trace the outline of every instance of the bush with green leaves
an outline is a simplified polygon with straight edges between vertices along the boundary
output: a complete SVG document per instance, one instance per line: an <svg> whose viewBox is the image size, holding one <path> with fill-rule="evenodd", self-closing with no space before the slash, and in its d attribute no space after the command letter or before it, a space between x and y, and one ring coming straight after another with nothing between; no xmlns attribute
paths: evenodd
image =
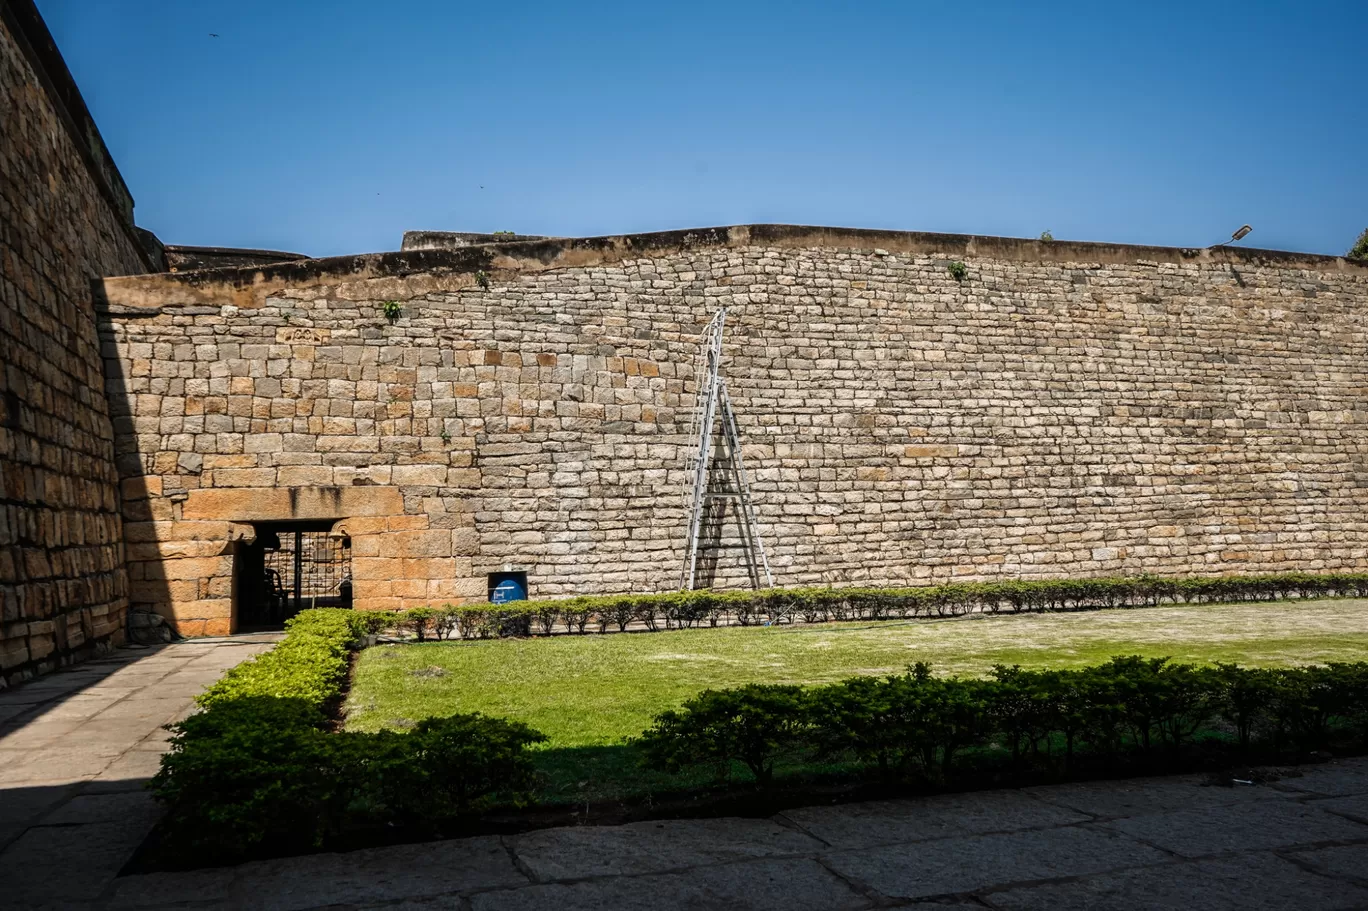
<svg viewBox="0 0 1368 911"><path fill-rule="evenodd" d="M1359 236L1353 246L1346 254L1348 259L1368 262L1368 229L1365 229Z"/></svg>
<svg viewBox="0 0 1368 911"><path fill-rule="evenodd" d="M287 636L271 650L235 667L197 698L199 705L207 708L222 702L251 697L274 697L301 700L320 709L340 692L348 670L348 654L368 629L365 613L336 609L319 609L302 612L286 622Z"/></svg>
<svg viewBox="0 0 1368 911"><path fill-rule="evenodd" d="M1254 576L1167 578L1150 575L1072 579L965 583L895 588L778 588L755 591L699 591L580 597L566 599L418 608L392 615L387 627L422 637L479 639L540 634L624 631L633 623L652 631L717 626L728 620L742 626L853 620L872 621L959 616L977 612L997 614L1153 606L1166 603L1194 605L1368 595L1368 573L1285 573Z"/></svg>
<svg viewBox="0 0 1368 911"><path fill-rule="evenodd" d="M975 750L974 774L1002 766L1015 775L1030 767L1068 776L1082 754L1103 772L1121 762L1175 763L1201 739L1238 758L1259 751L1274 758L1295 758L1334 746L1359 749L1368 744L1368 662L1263 671L1222 664L1210 668L1136 656L1118 656L1103 664L1074 670L1033 670L998 665L988 680L934 677L923 663L901 675L857 678L814 688L749 686L727 691L709 691L660 717L640 741L647 764L670 773L692 765L709 765L725 776L736 762L748 769L761 788L772 784L774 761L781 756L853 763L887 779L909 776L938 783L950 782L959 771L957 757Z"/></svg>
<svg viewBox="0 0 1368 911"><path fill-rule="evenodd" d="M331 733L328 710L339 697L346 677L349 651L374 630L374 615L337 609L303 611L287 624L287 636L272 650L235 668L199 698L202 711L171 727L175 737L151 786L167 807L162 842L172 854L192 858L209 853L227 862L265 853L315 848L358 826L384 827L399 824L435 829L452 820L499 805L522 803L533 788L533 770L527 748L546 739L525 725L476 714L424 719L409 733ZM435 611L421 622L433 624Z"/></svg>
<svg viewBox="0 0 1368 911"><path fill-rule="evenodd" d="M681 710L662 713L639 741L649 764L674 772L688 765L710 765L723 777L729 775L733 761L742 763L759 783L766 784L772 779L776 759L793 750L804 740L809 724L803 688L791 685L751 684L723 691L707 690L685 703Z"/></svg>
<svg viewBox="0 0 1368 911"><path fill-rule="evenodd" d="M477 714L423 719L407 734L384 731L369 735L346 735L367 738L364 747L369 792L388 817L402 824L421 825L478 813L502 803L520 802L535 786L533 767L527 748L548 738L526 725Z"/></svg>

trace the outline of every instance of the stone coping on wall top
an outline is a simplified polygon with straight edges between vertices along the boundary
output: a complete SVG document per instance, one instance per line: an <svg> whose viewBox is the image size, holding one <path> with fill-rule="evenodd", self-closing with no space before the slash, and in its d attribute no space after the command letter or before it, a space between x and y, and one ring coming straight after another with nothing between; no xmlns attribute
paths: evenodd
<svg viewBox="0 0 1368 911"><path fill-rule="evenodd" d="M194 305L261 306L269 292L285 289L299 289L426 273L512 273L587 266L673 254L685 251L754 247L844 249L889 254L940 255L949 259L978 257L1012 261L1070 264L1116 264L1150 262L1246 265L1317 271L1349 271L1368 276L1368 266L1341 257L1233 247L1201 249L850 228L759 224L584 238L563 238L484 244L452 249L419 249L283 262L268 265L104 278L102 304L112 309Z"/></svg>

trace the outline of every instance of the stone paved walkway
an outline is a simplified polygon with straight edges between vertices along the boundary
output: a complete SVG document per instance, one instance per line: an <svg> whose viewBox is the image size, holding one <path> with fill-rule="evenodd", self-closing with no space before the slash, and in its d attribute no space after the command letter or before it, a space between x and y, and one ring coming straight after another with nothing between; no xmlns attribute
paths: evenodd
<svg viewBox="0 0 1368 911"><path fill-rule="evenodd" d="M266 647L263 642L222 640L179 644L90 664L0 696L0 825L0 908L121 909L362 909L498 911L505 909L853 909L938 906L1059 911L1173 909L1368 909L1368 758L1303 768L1304 776L1259 786L1206 787L1198 776L1092 783L792 810L769 819L686 820L561 829L265 861L224 869L114 877L157 817L140 783L154 768L164 738L157 726L186 712L193 694L243 657Z"/></svg>
<svg viewBox="0 0 1368 911"><path fill-rule="evenodd" d="M143 785L156 771L168 736L161 726L184 716L192 707L192 699L230 667L270 647L276 635L197 640L142 648L126 648L0 693L0 908L76 907L108 890L116 874L155 824L159 811Z"/></svg>

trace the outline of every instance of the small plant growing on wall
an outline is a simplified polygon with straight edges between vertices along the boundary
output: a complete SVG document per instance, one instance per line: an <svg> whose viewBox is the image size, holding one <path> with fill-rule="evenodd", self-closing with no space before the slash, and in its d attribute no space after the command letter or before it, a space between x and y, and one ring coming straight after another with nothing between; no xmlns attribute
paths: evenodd
<svg viewBox="0 0 1368 911"><path fill-rule="evenodd" d="M490 280L488 274L483 270L477 270L474 275L475 283L483 290L488 290L490 286Z"/></svg>
<svg viewBox="0 0 1368 911"><path fill-rule="evenodd" d="M384 315L390 322L394 322L402 315L403 309L402 304L398 301L392 300L382 302L382 311Z"/></svg>
<svg viewBox="0 0 1368 911"><path fill-rule="evenodd" d="M495 236L514 236L516 232L512 231L495 231L491 233Z"/></svg>
<svg viewBox="0 0 1368 911"><path fill-rule="evenodd" d="M1039 239L1044 242L1051 242L1055 239L1051 231L1047 229L1040 234Z"/></svg>
<svg viewBox="0 0 1368 911"><path fill-rule="evenodd" d="M948 273L957 281L963 281L967 276L968 271L966 265L961 261L951 261L948 266Z"/></svg>
<svg viewBox="0 0 1368 911"><path fill-rule="evenodd" d="M1360 261L1368 261L1368 229L1365 229L1358 238L1355 244L1347 253L1347 258Z"/></svg>
<svg viewBox="0 0 1368 911"><path fill-rule="evenodd" d="M445 444L450 444L452 437L449 431L445 428L443 428L440 433L440 437L444 445Z"/></svg>

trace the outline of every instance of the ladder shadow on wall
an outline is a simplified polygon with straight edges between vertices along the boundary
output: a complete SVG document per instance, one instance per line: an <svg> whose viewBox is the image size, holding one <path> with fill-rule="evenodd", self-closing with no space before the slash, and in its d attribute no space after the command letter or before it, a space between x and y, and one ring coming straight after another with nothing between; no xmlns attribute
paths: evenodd
<svg viewBox="0 0 1368 911"><path fill-rule="evenodd" d="M735 484L736 472L732 452L725 442L715 441L717 456L709 467L706 490L707 498L700 522L695 588L700 589L747 587L754 589L765 587L759 555L753 552L752 537L746 533L740 498Z"/></svg>

